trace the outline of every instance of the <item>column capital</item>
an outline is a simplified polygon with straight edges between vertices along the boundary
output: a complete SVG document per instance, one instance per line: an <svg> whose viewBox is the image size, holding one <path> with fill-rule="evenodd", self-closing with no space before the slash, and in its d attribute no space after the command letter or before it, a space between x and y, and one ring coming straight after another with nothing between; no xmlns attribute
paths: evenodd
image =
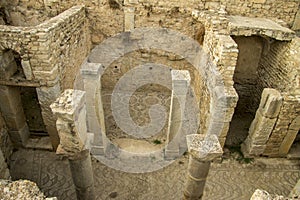
<svg viewBox="0 0 300 200"><path fill-rule="evenodd" d="M85 92L80 90L67 89L57 98L55 102L50 105L50 109L51 108L53 113L59 118L69 121L74 121L74 118L80 108L84 105L85 101Z"/></svg>
<svg viewBox="0 0 300 200"><path fill-rule="evenodd" d="M223 152L222 148L216 135L209 135L205 136L201 134L192 134L187 136L187 142L189 154L195 159L204 162L212 161L214 159L221 156Z"/></svg>
<svg viewBox="0 0 300 200"><path fill-rule="evenodd" d="M59 145L56 152L57 154L61 154L71 159L76 159L82 151L86 150L85 145L87 138L86 121L85 114L86 116L85 103L85 92L78 90L66 89L61 95L54 103L50 105L53 113L57 116L56 127L59 135L60 141Z"/></svg>
<svg viewBox="0 0 300 200"><path fill-rule="evenodd" d="M86 61L83 65L82 69L80 71L81 75L83 78L84 79L96 78L100 76L100 75L103 71L104 70L104 66L100 63L93 63Z"/></svg>

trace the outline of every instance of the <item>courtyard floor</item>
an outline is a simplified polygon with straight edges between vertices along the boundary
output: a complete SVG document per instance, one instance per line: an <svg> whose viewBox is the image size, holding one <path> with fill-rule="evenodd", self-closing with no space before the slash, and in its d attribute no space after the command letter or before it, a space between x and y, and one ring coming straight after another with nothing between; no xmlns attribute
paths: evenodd
<svg viewBox="0 0 300 200"><path fill-rule="evenodd" d="M222 161L214 162L211 167L205 188L203 200L245 200L250 198L252 194L257 188L265 190L272 194L278 194L287 196L300 177L300 161L281 159L270 159L263 158L257 159L249 164L245 163L244 160L240 160L237 154L228 154L228 151ZM121 200L180 200L182 197L188 162L188 157L186 154L170 165L160 170L151 173L137 174L126 173L112 169L104 165L95 159L92 159L95 180L95 184L97 199L102 200L116 199ZM57 155L53 152L37 150L20 149L12 154L10 168L13 180L22 179L28 179L36 182L45 195L51 197L56 196L60 200L71 200L75 199L75 192L70 173L68 162Z"/></svg>

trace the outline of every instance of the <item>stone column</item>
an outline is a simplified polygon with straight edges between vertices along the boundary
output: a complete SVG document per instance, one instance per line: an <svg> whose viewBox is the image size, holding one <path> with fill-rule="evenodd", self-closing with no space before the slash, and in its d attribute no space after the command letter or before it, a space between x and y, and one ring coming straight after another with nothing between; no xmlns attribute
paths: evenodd
<svg viewBox="0 0 300 200"><path fill-rule="evenodd" d="M184 198L182 199L189 200L195 200L202 199L204 189L206 180L209 170L211 161L216 158L222 155L223 151L216 135L210 135L206 136L198 134L192 134L187 136L187 142L189 154L188 175L185 187L184 194Z"/></svg>
<svg viewBox="0 0 300 200"><path fill-rule="evenodd" d="M249 129L249 134L248 136L240 148L245 156L257 156L262 155L266 147L266 144L272 132L278 117L282 103L282 97L279 91L269 88L265 88L263 91L260 104L258 109L256 113L255 119L253 120Z"/></svg>
<svg viewBox="0 0 300 200"><path fill-rule="evenodd" d="M184 114L185 110L186 97L190 83L191 79L188 70L171 70L172 84L172 90L170 108L168 123L167 136L167 145L165 151L165 159L173 159L177 158L180 154L180 147L185 145L187 141L183 140L185 144L181 144L182 141L181 138L186 136L182 131L182 123L184 123L185 118Z"/></svg>
<svg viewBox="0 0 300 200"><path fill-rule="evenodd" d="M58 147L56 153L66 156L69 160L70 167L72 176L76 191L77 199L82 200L91 200L95 199L94 185L93 178L93 174L90 155L89 150L85 146L87 139L86 115L85 100L85 91L73 90L69 89L64 91L61 95L51 106L53 113L57 116L57 120L56 125L60 138L60 142Z"/></svg>

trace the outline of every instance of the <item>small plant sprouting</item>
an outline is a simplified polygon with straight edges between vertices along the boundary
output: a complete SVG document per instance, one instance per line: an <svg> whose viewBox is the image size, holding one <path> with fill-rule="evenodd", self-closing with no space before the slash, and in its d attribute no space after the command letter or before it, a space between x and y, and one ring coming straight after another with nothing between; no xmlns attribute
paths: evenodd
<svg viewBox="0 0 300 200"><path fill-rule="evenodd" d="M153 143L157 145L159 144L163 144L162 143L160 140L156 139L152 141L154 142Z"/></svg>

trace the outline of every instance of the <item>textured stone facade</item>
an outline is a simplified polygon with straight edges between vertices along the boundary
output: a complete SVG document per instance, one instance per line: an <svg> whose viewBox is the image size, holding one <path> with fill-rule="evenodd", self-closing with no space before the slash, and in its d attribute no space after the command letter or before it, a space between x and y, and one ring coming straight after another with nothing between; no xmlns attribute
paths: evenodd
<svg viewBox="0 0 300 200"><path fill-rule="evenodd" d="M247 112L255 113L260 101L261 92L265 88L273 88L278 90L283 97L283 105L269 139L264 154L270 156L286 155L298 132L299 100L299 40L289 28L297 29L300 2L296 0L249 0L245 1L217 0L209 0L183 1L179 0L161 1L149 0L107 1L98 1L46 0L42 2L19 0L1 1L0 5L5 11L1 15L0 35L0 49L4 52L8 50L12 50L19 54L24 77L19 78L13 77L18 67L7 64L7 68L0 70L1 79L0 84L14 86L27 86L36 87L38 98L41 105L43 119L55 148L59 140L55 126L56 119L51 113L49 106L59 95L65 89L73 87L75 78L81 64L91 49L91 44L95 45L101 43L105 39L118 33L141 27L162 27L176 30L198 41L212 63L208 63L205 67L205 74L198 74L184 58L174 54L157 50L141 50L133 52L110 64L101 78L103 92L108 91L105 95L109 96L116 81L136 65L150 61L154 61L170 66L174 69L189 70L191 77L191 84L194 88L201 115L199 133L217 134L223 147L236 105L244 104L251 108ZM260 47L255 56L255 66L251 72L254 78L249 82L245 81L248 71L239 77L235 76L241 71L242 49L250 47L242 43L256 45L251 41L254 37L258 38ZM218 96L217 84L224 85L225 96ZM216 116L221 110L226 115L221 119ZM107 121L103 119L101 126L107 127ZM212 65L216 66L216 72L212 70ZM221 107L215 107L220 101ZM240 110L245 111L243 105ZM217 79L219 74L222 80ZM12 58L7 54L7 59ZM253 17L262 17L267 19L257 18Z"/></svg>
<svg viewBox="0 0 300 200"><path fill-rule="evenodd" d="M258 83L258 93L260 93L261 89L265 87L269 87L274 88L280 91L283 97L283 104L279 114L278 119L266 147L264 154L272 156L283 155L287 154L289 149L299 130L299 123L297 117L300 113L299 94L299 70L300 62L299 58L300 54L299 49L299 38L295 38L290 42L276 42L272 44L270 50L267 55L262 58L258 71L259 80ZM283 141L287 142L282 143Z"/></svg>
<svg viewBox="0 0 300 200"><path fill-rule="evenodd" d="M90 49L90 41L87 22L85 15L85 9L81 6L77 6L72 8L65 12L42 23L35 26L28 27L12 26L6 26L2 25L0 33L1 37L0 45L0 49L5 52L10 49L19 54L21 61L21 69L24 73L25 77L15 77L16 70L8 76L1 75L1 85L5 85L27 87L36 87L39 102L41 106L43 120L52 142L55 149L59 141L55 125L55 120L49 107L52 102L60 95L61 89L72 88L79 67Z"/></svg>
<svg viewBox="0 0 300 200"><path fill-rule="evenodd" d="M217 10L223 5L230 15L239 15L251 17L262 17L281 22L289 27L292 27L299 5L299 1L295 0L274 0L276 1L268 0L259 1L257 0L235 1L229 0L198 0L194 1L172 0L167 1L149 0L138 0L132 1L128 0L123 3L113 3L119 1L94 0L88 1L84 0L76 1L71 0L59 1L50 0L39 2L33 0L27 1L20 0L20 1L15 0L11 1L5 0L1 2L3 7L7 9L7 20L9 24L17 26L29 26L36 25L70 8L75 5L85 5L87 9L87 16L91 24L90 28L92 35L92 41L96 44L101 42L105 38L113 35L124 30L124 6L135 7L135 17L137 21L136 27L147 25L151 25L169 27L181 27L179 26L193 27L193 22L188 17L184 17L194 9L201 10L205 10L212 9ZM172 18L176 17L176 20L168 18ZM182 29L180 31L186 31Z"/></svg>

